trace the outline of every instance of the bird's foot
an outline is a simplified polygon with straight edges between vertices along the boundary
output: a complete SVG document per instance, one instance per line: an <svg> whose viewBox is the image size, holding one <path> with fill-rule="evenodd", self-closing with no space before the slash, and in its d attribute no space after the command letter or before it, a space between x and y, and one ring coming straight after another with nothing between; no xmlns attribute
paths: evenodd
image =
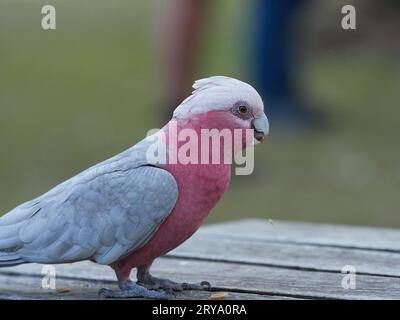
<svg viewBox="0 0 400 320"><path fill-rule="evenodd" d="M170 294L163 290L158 290L156 291L137 284L131 281L129 281L119 286L121 290L112 290L104 288L99 290L99 296L102 298L113 298L117 299L132 298L159 299L168 299L171 297Z"/></svg>
<svg viewBox="0 0 400 320"><path fill-rule="evenodd" d="M163 279L154 277L149 274L144 275L138 278L137 284L151 290L164 290L169 293L176 291L191 290L210 290L211 286L209 282L203 281L200 283L178 283L167 279Z"/></svg>

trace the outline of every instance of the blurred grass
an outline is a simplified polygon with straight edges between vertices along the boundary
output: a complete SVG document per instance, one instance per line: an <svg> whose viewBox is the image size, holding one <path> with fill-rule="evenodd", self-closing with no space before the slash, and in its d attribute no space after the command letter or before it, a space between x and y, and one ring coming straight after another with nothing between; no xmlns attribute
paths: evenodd
<svg viewBox="0 0 400 320"><path fill-rule="evenodd" d="M133 145L151 128L159 126L158 115L155 105L159 102L160 82L160 66L157 45L154 41L155 20L158 2L130 1L52 1L57 10L57 31L43 32L40 27L40 10L46 1L0 0L0 212L4 213L20 203L39 195L51 187L88 167ZM306 133L288 137L274 136L273 131L265 146L256 149L256 174L249 177L235 177L230 190L209 218L209 222L254 217L396 227L400 227L400 167L399 132L400 64L394 57L338 52L330 52L309 60L302 70L301 82L307 94L325 103L333 129L318 133ZM198 77L217 74L240 76L237 30L231 27L240 14L243 3L225 0L219 3L208 26L208 41L204 48L201 72Z"/></svg>

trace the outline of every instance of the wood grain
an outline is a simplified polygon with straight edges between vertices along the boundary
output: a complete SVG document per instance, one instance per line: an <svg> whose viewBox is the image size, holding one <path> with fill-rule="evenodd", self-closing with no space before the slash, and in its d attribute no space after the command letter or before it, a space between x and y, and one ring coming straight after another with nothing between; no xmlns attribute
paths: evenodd
<svg viewBox="0 0 400 320"><path fill-rule="evenodd" d="M253 299L257 300L292 299L400 299L400 231L396 230L284 222L276 221L273 225L264 220L246 220L203 227L197 234L167 256L156 260L152 269L154 275L177 281L196 282L207 280L213 285L213 291L193 291L177 293L174 299L211 299L212 293L223 292L227 294L226 299ZM98 299L97 291L103 287L116 288L115 275L109 267L98 265L87 261L71 264L56 265L57 286L60 291L42 289L42 265L30 264L0 269L0 299ZM356 270L356 289L342 289L343 274L341 270L344 265L353 265Z"/></svg>
<svg viewBox="0 0 400 320"><path fill-rule="evenodd" d="M268 220L252 219L243 220L206 226L203 231L212 234L221 234L228 235L233 238L240 238L268 240L277 242L307 244L348 248L356 248L370 250L396 252L400 252L400 230L385 228L357 227L352 226L332 225L297 222L275 221L271 224Z"/></svg>

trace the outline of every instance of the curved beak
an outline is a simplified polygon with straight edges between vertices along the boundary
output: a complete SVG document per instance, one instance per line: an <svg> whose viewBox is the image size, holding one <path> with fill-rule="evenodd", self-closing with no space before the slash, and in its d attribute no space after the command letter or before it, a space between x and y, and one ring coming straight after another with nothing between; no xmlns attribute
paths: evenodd
<svg viewBox="0 0 400 320"><path fill-rule="evenodd" d="M267 117L264 112L261 117L255 118L252 122L252 127L254 130L254 136L257 141L262 142L264 141L266 135L268 135L269 131L269 122Z"/></svg>

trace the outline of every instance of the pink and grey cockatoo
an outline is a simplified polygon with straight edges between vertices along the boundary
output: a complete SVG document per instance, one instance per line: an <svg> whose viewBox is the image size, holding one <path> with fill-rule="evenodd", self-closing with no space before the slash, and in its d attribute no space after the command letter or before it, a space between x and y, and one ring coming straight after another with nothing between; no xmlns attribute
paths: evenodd
<svg viewBox="0 0 400 320"><path fill-rule="evenodd" d="M180 283L154 277L148 272L154 260L180 245L196 231L228 188L231 174L231 163L190 164L170 163L151 163L148 159L148 150L151 143L148 137L120 154L96 165L59 185L43 195L19 206L0 218L0 266L12 266L27 263L59 264L87 260L110 266L115 270L120 290L101 289L100 295L104 297L126 298L131 297L166 298L170 292L188 289L207 289L210 285L206 281L198 284ZM198 133L203 129L252 130L252 140L263 140L269 129L268 120L265 114L262 99L252 86L232 78L217 76L195 81L193 94L177 107L170 122L160 132L167 133L173 122L179 132L184 129L191 129ZM130 281L130 272L137 267L137 282ZM165 146L171 137L166 137Z"/></svg>

